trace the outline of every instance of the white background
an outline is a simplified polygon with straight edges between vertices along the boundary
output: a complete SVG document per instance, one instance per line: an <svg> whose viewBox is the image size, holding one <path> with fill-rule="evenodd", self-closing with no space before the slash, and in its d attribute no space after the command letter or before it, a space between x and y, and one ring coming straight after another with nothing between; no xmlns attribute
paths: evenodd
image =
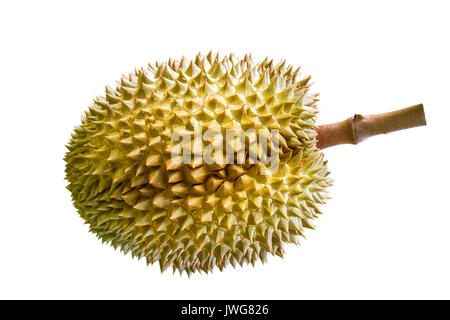
<svg viewBox="0 0 450 320"><path fill-rule="evenodd" d="M450 298L449 124L450 62L450 5L445 1L227 1L29 1L3 1L0 5L1 176L0 181L0 298L147 298L151 299L228 298L306 299L317 298ZM241 56L251 51L255 62L268 56L278 60L284 58L313 76L313 90L321 93L319 123L343 120L356 112L364 114L383 112L424 102L428 126L373 138L357 146L342 146L325 150L335 184L330 190L333 199L322 209L326 213L314 222L318 229L309 232L301 247L288 246L286 258L270 257L267 264L194 275L190 278L167 272L161 275L157 265L149 266L100 243L88 230L72 205L69 192L65 188L63 156L70 134L94 96L102 94L106 84L113 84L123 73L157 60L194 56L198 52L206 53L212 49L223 54L233 52Z"/></svg>

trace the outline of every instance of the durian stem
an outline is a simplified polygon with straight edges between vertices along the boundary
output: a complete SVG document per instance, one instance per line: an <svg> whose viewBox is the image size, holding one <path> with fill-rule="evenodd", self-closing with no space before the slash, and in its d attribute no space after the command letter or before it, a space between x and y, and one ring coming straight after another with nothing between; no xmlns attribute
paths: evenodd
<svg viewBox="0 0 450 320"><path fill-rule="evenodd" d="M386 134L395 131L426 125L426 121L422 103L421 104L390 112L383 113L364 116L357 114L343 121L319 126L318 131L318 138L317 148L324 149L333 146L343 144L357 144L370 137L381 134Z"/></svg>

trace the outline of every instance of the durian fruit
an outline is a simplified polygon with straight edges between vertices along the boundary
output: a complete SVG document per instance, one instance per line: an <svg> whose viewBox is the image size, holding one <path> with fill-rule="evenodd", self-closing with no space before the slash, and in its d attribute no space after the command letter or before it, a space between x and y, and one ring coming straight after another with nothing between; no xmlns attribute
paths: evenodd
<svg viewBox="0 0 450 320"><path fill-rule="evenodd" d="M233 55L222 57L210 52L206 57L199 54L193 60L183 59L153 64L122 77L115 90L107 86L105 96L97 97L72 135L66 156L66 175L74 204L80 215L101 240L135 257L146 259L147 263L159 262L162 271L169 267L181 272L210 271L216 266L221 270L229 264L233 266L266 261L267 254L283 256L285 244L297 243L306 228L314 228L311 221L321 213L319 206L328 198L327 187L332 184L323 154L317 146L317 95L309 92L309 77L302 77L299 71L283 61L275 65L269 58L255 64L249 55L240 60ZM251 129L259 133L262 139L235 139L225 142L232 154L219 151L210 154L212 161L206 161L204 156L209 147L221 143L226 131L240 132ZM215 134L205 139L195 133L209 131ZM274 162L268 162L268 151L277 156ZM173 140L174 135L183 133L183 140ZM181 154L180 150L190 150L188 154Z"/></svg>

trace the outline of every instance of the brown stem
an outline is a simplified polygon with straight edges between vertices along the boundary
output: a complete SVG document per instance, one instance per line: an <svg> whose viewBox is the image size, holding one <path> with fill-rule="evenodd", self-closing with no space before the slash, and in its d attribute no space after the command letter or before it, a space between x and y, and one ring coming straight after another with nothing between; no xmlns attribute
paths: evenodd
<svg viewBox="0 0 450 320"><path fill-rule="evenodd" d="M390 112L383 113L364 116L357 114L343 121L319 126L318 131L318 140L317 145L319 149L324 149L335 145L344 144L357 144L370 137L380 134L386 134L395 131L426 125L426 121L422 103L410 107Z"/></svg>

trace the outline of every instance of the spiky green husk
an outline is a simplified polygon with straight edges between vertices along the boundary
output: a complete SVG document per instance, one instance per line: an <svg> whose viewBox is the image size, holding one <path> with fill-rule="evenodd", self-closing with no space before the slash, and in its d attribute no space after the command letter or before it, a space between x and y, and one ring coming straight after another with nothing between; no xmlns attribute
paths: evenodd
<svg viewBox="0 0 450 320"><path fill-rule="evenodd" d="M107 87L105 97L96 98L79 127L76 128L68 145L66 175L74 204L80 215L90 226L91 231L113 246L152 263L158 261L162 270L168 267L189 273L201 270L209 272L217 265L221 271L229 263L233 265L265 261L267 253L283 256L283 243L297 243L305 228L312 228L311 222L320 212L318 206L327 198L326 189L331 183L323 156L316 146L316 129L315 120L317 95L309 94L308 77L300 80L299 71L282 62L275 66L267 59L255 65L248 56L240 60L231 55L223 58L210 53L205 57L198 55L193 61L184 59L153 65L123 77L115 90ZM234 165L219 163L208 165L197 160L186 166L170 156L176 146L171 140L172 132L182 129L192 135L197 126L220 131L230 128L264 130L277 129L281 132L279 147L280 157L279 170L261 176L260 171L270 166L263 163Z"/></svg>

